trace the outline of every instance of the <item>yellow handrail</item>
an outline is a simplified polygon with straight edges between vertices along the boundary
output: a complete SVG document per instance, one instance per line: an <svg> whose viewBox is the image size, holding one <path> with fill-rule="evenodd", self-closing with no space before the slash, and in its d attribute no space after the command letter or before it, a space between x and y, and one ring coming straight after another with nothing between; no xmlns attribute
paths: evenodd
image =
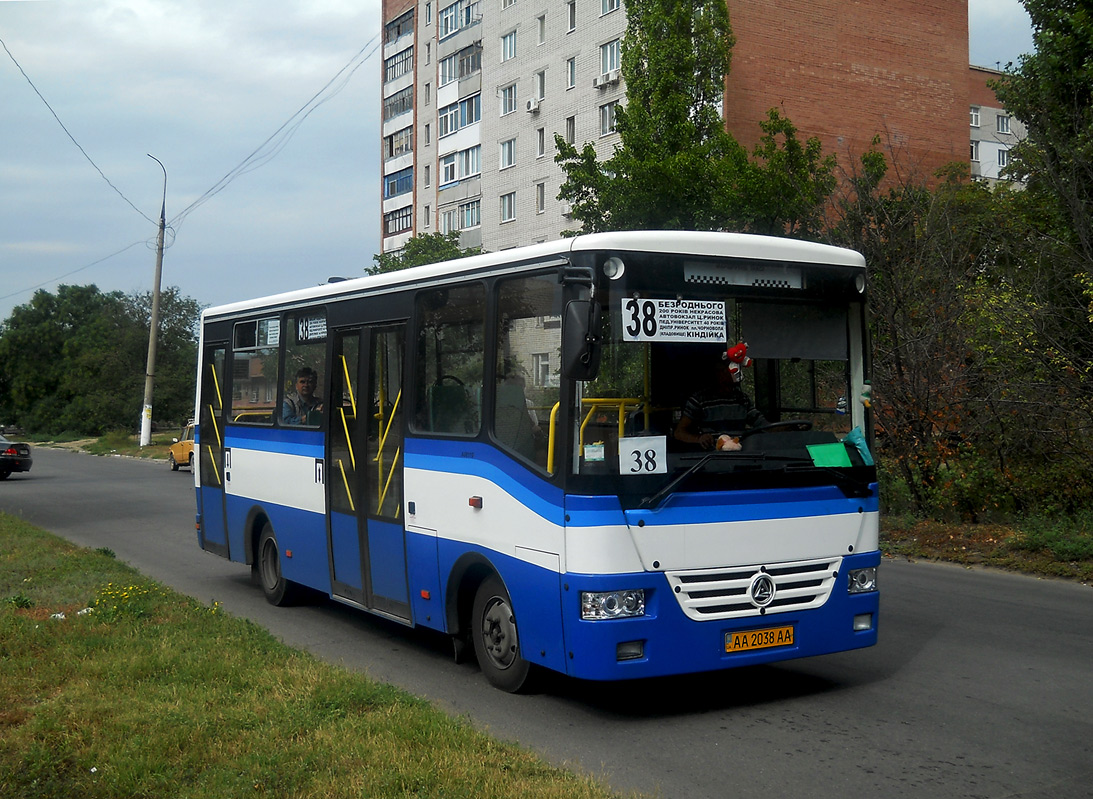
<svg viewBox="0 0 1093 799"><path fill-rule="evenodd" d="M217 417L212 405L210 405L210 417L216 437L218 446L222 447L223 443L217 421Z"/></svg>
<svg viewBox="0 0 1093 799"><path fill-rule="evenodd" d="M548 432L548 456L547 469L549 474L554 475L554 460L556 433L556 420L558 412L560 408L560 402L556 402L551 410Z"/></svg>
<svg viewBox="0 0 1093 799"><path fill-rule="evenodd" d="M351 466L355 471L355 458L352 441L352 437L349 430L344 407L338 409L339 410L341 417L347 446L351 461Z"/></svg>
<svg viewBox="0 0 1093 799"><path fill-rule="evenodd" d="M220 478L219 472L216 466L216 460L214 456L212 448L210 445L206 445L208 452L209 461L213 468L216 479L216 485L221 486L223 481Z"/></svg>
<svg viewBox="0 0 1093 799"><path fill-rule="evenodd" d="M386 480L383 485L378 498L377 514L381 511L384 503L400 457L401 451L401 446L396 451L393 458L390 471L388 471ZM395 518L399 518L401 508L396 506ZM382 473L379 475L382 477Z"/></svg>
<svg viewBox="0 0 1093 799"><path fill-rule="evenodd" d="M590 407L581 424L579 444L583 448L585 430L593 414L602 406L617 407L618 415L618 433L621 440L625 435L625 414L628 406L641 407L644 402L642 398L582 398L582 404Z"/></svg>
<svg viewBox="0 0 1093 799"><path fill-rule="evenodd" d="M345 488L351 511L355 512L355 505L345 471L343 460L338 459L339 468L342 476L344 488Z"/></svg>
<svg viewBox="0 0 1093 799"><path fill-rule="evenodd" d="M223 401L216 372L216 368L215 364L210 364L210 367L220 409L223 408Z"/></svg>
<svg viewBox="0 0 1093 799"><path fill-rule="evenodd" d="M343 372L345 376L345 384L349 393L354 417L356 417L357 411L355 397L351 379L348 368L347 360L344 355L339 356L343 366Z"/></svg>

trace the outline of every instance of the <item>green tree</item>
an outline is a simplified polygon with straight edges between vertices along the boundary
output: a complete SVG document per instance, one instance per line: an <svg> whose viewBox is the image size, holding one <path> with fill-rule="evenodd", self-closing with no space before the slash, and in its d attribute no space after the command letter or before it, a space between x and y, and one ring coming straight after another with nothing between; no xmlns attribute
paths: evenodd
<svg viewBox="0 0 1093 799"><path fill-rule="evenodd" d="M682 3L665 0L636 0L627 4L628 28L622 43L621 66L627 89L626 103L614 111L620 145L603 161L591 142L579 148L556 135L557 160L566 175L557 198L568 203L583 232L624 229L731 229L812 237L818 234L823 209L834 185L834 159L822 156L818 140L798 141L796 128L775 110L760 124L764 135L751 156L726 130L721 114L724 80L729 71L734 40L724 0Z"/></svg>
<svg viewBox="0 0 1093 799"><path fill-rule="evenodd" d="M134 429L142 406L147 351L150 295L104 294L92 286L60 286L56 295L38 290L28 304L16 308L0 328L0 393L4 418L35 432L56 433L68 430L95 436L111 429ZM199 305L170 287L161 295L161 330L158 344L155 407L157 420L183 421L192 414L196 360L196 324Z"/></svg>
<svg viewBox="0 0 1093 799"><path fill-rule="evenodd" d="M1093 277L1093 56L1093 10L1085 0L1022 0L1033 24L1034 52L1021 57L1019 65L992 85L1005 108L1027 126L1027 138L1015 147L1012 174L1026 182L1030 192L1043 195L1057 210L1058 215L1066 221L1070 240L1080 254L1086 274Z"/></svg>
<svg viewBox="0 0 1093 799"><path fill-rule="evenodd" d="M375 266L365 269L368 274L378 274L399 271L407 268L461 258L482 253L481 247L460 248L460 235L459 230L446 233L419 234L410 238L402 249L393 253L382 253L373 255Z"/></svg>

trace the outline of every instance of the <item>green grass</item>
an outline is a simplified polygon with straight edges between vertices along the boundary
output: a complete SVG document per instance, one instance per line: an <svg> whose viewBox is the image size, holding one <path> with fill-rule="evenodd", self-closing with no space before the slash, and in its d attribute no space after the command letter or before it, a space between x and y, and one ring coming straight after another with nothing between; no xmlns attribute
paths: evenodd
<svg viewBox="0 0 1093 799"><path fill-rule="evenodd" d="M612 795L591 779L551 767L527 751L496 741L406 693L325 663L282 644L261 627L225 614L217 603L207 606L168 590L116 561L109 552L80 549L7 515L0 514L0 795L6 798L193 797L606 797Z"/></svg>

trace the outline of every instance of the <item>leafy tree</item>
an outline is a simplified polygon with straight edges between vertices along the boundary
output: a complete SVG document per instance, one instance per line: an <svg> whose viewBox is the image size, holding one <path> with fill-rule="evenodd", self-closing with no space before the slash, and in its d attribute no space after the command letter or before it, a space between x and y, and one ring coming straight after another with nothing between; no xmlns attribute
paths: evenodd
<svg viewBox="0 0 1093 799"><path fill-rule="evenodd" d="M60 286L56 295L38 290L28 304L17 307L0 328L1 407L4 418L35 432L56 433L68 430L95 436L111 429L134 429L142 406L151 295L104 294L93 286ZM169 288L161 294L161 327L157 357L157 381L154 407L158 419L184 420L192 414L196 360L197 303L180 295L177 288Z"/></svg>
<svg viewBox="0 0 1093 799"><path fill-rule="evenodd" d="M441 233L421 234L411 237L400 251L393 253L380 253L373 256L376 266L366 269L368 274L378 274L398 271L415 266L437 263L447 260L452 260L482 253L481 247L461 248L459 243L460 235L459 231L451 231L446 234Z"/></svg>
<svg viewBox="0 0 1093 799"><path fill-rule="evenodd" d="M847 181L848 194L840 200L841 221L831 232L833 242L860 250L870 266L875 403L881 463L911 510L944 518L955 514L968 519L1034 509L1074 507L1089 499L1090 409L1083 364L1089 363L1077 342L1085 338L1080 284L1031 228L1027 193L968 181L966 165L953 165L939 173L940 182L888 177L888 165L881 153L873 149Z"/></svg>
<svg viewBox="0 0 1093 799"><path fill-rule="evenodd" d="M1093 277L1093 57L1093 10L1085 0L1022 0L1032 22L1035 51L1021 57L1019 66L992 85L1003 106L1027 126L1027 138L1015 147L1012 174L1027 182L1029 191L1043 195L1067 222L1070 240L1081 255L1086 273Z"/></svg>
<svg viewBox="0 0 1093 799"><path fill-rule="evenodd" d="M752 156L727 132L721 114L724 80L729 71L734 40L724 0L682 3L665 0L636 0L627 4L628 28L622 43L622 72L627 88L626 104L614 111L620 146L603 162L591 142L579 149L556 135L557 161L567 176L557 198L570 204L573 218L581 223L581 232L622 229L731 229L811 236L817 235L822 210L833 187L833 159L822 157L818 140L800 143L795 126L774 110L761 125L764 135Z"/></svg>

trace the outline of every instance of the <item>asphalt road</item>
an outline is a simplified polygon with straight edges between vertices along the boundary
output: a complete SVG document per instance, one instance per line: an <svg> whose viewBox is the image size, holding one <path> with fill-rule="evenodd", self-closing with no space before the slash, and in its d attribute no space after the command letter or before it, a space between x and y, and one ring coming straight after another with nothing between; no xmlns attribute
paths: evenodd
<svg viewBox="0 0 1093 799"><path fill-rule="evenodd" d="M0 509L87 547L109 547L122 560L171 587L263 625L290 644L408 690L506 740L516 741L554 763L601 777L614 789L667 797L803 796L814 797L1093 797L1093 588L1080 585L943 565L889 561L882 563L880 645L868 650L718 674L606 686L552 678L535 696L511 696L488 687L474 663L454 664L446 638L407 629L325 601L288 609L271 608L250 581L248 569L197 549L191 476L186 470L173 474L165 464L36 448L34 471L0 482Z"/></svg>

